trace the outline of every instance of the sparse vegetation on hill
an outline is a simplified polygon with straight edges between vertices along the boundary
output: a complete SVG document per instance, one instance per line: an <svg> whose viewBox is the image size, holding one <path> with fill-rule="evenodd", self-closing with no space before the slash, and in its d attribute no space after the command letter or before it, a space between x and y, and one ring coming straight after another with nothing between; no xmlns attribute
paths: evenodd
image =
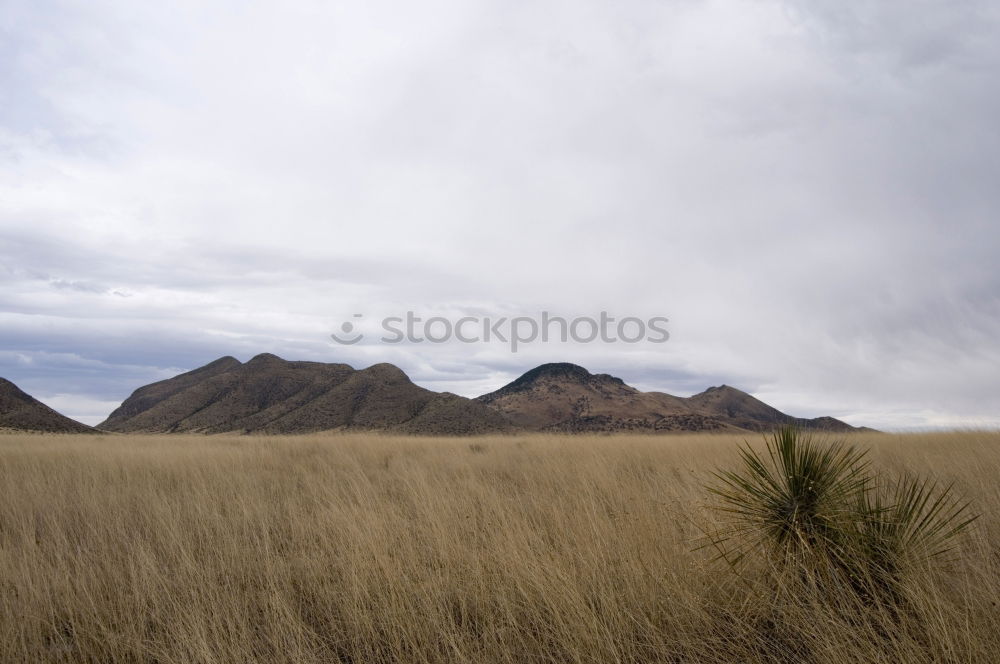
<svg viewBox="0 0 1000 664"><path fill-rule="evenodd" d="M845 662L992 663L1000 649L1000 485L1000 434L854 435L850 442L870 447L871 464L892 474L927 474L951 482L984 516L955 542L947 569L915 562L897 588L902 601L894 605L856 600L834 602L791 591L794 581L767 557L750 556L738 575L722 574L711 549L696 549L702 534L725 528L703 489L715 469L737 467L739 435L478 437L441 439L360 435L299 437L177 436L0 436L0 662L258 663L503 662L841 664Z"/></svg>

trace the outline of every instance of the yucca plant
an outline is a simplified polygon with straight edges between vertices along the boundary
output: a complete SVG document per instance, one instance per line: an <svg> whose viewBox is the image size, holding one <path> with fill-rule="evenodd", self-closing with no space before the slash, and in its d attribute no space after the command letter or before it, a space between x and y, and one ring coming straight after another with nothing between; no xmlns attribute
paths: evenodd
<svg viewBox="0 0 1000 664"><path fill-rule="evenodd" d="M708 489L721 500L716 509L728 515L728 527L713 539L724 557L732 563L738 562L752 550L761 550L781 563L800 562L805 558L840 556L845 545L844 536L854 515L852 501L866 485L868 464L865 452L841 443L821 445L791 427L774 433L766 443L766 455L761 455L747 444L739 451L743 467L740 472L727 471L714 474L720 483Z"/></svg>
<svg viewBox="0 0 1000 664"><path fill-rule="evenodd" d="M955 497L950 486L940 487L931 481L905 475L895 480L871 473L866 452L841 442L821 443L793 428L783 428L766 439L766 454L759 454L747 444L740 450L741 469L716 473L717 484L708 488L719 500L714 508L727 516L727 524L709 539L721 558L735 566L753 551L784 567L793 566L799 576L822 588L849 587L867 596L883 590L894 596L905 569L912 565L939 558L955 545L957 536L977 517L969 514L968 505Z"/></svg>
<svg viewBox="0 0 1000 664"><path fill-rule="evenodd" d="M894 589L899 583L906 569L944 558L957 545L957 536L979 516L969 512L970 504L956 497L951 485L941 486L934 482L907 474L895 479L879 476L874 477L857 497L857 514L854 546L859 572L864 572L865 578L885 589Z"/></svg>

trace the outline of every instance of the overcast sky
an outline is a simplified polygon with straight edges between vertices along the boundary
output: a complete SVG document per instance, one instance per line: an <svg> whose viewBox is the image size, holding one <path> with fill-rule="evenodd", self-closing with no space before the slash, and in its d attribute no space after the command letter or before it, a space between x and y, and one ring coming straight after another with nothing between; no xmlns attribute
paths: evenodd
<svg viewBox="0 0 1000 664"><path fill-rule="evenodd" d="M572 361L643 388L688 395L725 382L795 415L834 415L852 423L890 429L1000 425L1000 12L998 3L913 0L744 2L622 0L365 2L176 2L0 0L0 374L59 411L91 424L101 420L137 387L231 354L244 361L259 352L363 367L382 361L397 363L420 385L470 396L490 391L543 361ZM670 318L668 343L533 343L513 352L503 343L384 344L369 330L376 320L410 310L424 316L610 315ZM357 345L335 345L328 335L352 319L369 334Z"/></svg>

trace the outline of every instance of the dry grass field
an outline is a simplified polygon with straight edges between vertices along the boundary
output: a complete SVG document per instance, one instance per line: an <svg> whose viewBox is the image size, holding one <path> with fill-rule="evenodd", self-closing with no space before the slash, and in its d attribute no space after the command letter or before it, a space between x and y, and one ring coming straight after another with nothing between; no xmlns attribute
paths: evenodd
<svg viewBox="0 0 1000 664"><path fill-rule="evenodd" d="M880 468L914 470L953 483L982 516L962 538L950 564L917 571L906 585L902 610L833 606L783 592L781 574L755 563L734 574L698 544L717 518L704 487L714 469L734 467L739 436L546 436L455 439L346 435L298 437L0 435L0 662L195 663L312 662L552 662L810 662L997 662L1000 653L1000 433L970 433L854 436Z"/></svg>

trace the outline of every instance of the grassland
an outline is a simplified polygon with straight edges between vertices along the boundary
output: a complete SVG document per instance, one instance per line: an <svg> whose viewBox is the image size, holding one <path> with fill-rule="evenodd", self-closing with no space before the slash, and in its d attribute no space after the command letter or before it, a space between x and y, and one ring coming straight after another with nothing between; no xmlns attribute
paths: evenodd
<svg viewBox="0 0 1000 664"><path fill-rule="evenodd" d="M782 578L763 564L751 565L737 575L713 562L711 549L697 549L700 538L716 524L704 486L715 468L734 466L738 436L417 438L347 435L284 437L0 436L0 662L202 663L289 662L601 662L997 662L1000 653L1000 433L971 433L855 436L880 468L912 470L954 483L981 515L947 566L917 571L905 588L905 607L897 612L859 605L846 609L781 592Z"/></svg>

